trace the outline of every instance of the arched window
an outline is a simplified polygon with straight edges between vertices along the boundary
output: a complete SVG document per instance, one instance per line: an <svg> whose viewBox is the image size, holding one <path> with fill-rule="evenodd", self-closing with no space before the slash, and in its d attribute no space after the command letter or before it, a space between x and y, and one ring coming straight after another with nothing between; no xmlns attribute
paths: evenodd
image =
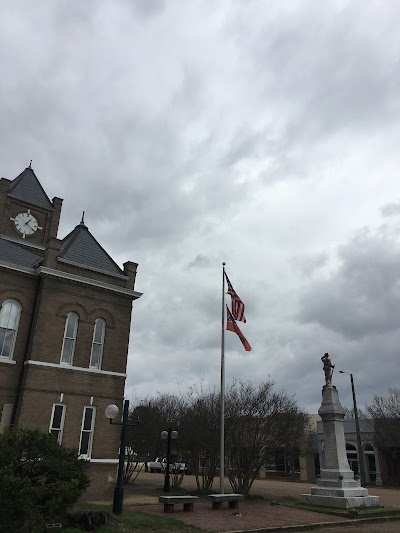
<svg viewBox="0 0 400 533"><path fill-rule="evenodd" d="M358 460L357 449L355 445L350 443L346 443L346 453L350 468L352 469L355 475L359 475L359 467Z"/></svg>
<svg viewBox="0 0 400 533"><path fill-rule="evenodd" d="M65 364L72 365L75 346L77 331L79 316L75 313L69 313L67 316L64 334L64 338L63 342L61 358L61 363Z"/></svg>
<svg viewBox="0 0 400 533"><path fill-rule="evenodd" d="M90 368L101 368L102 356L104 344L105 328L105 321L102 319L96 319L94 327L93 338L92 343L90 363Z"/></svg>
<svg viewBox="0 0 400 533"><path fill-rule="evenodd" d="M21 304L15 300L8 299L3 302L0 313L0 357L12 359L13 352L18 328L21 310Z"/></svg>
<svg viewBox="0 0 400 533"><path fill-rule="evenodd" d="M377 473L375 454L374 449L372 445L367 443L368 444L364 444L363 448L365 456L365 462L367 469L368 481L371 483L376 483Z"/></svg>

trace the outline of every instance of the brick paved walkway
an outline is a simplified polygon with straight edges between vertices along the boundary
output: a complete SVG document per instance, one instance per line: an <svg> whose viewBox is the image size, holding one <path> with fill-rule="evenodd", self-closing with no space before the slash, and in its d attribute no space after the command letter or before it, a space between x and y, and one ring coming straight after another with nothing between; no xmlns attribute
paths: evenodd
<svg viewBox="0 0 400 533"><path fill-rule="evenodd" d="M272 505L263 501L251 501L239 502L239 509L231 509L227 507L220 510L211 510L211 502L202 498L194 507L194 512L184 512L181 505L175 505L176 511L171 516L183 522L214 532L232 532L240 530L246 530L304 524L312 524L322 522L341 522L344 518L284 507L279 505ZM161 503L156 505L135 506L134 509L165 516Z"/></svg>
<svg viewBox="0 0 400 533"><path fill-rule="evenodd" d="M332 527L345 519L340 517L291 508L280 505L271 505L271 500L282 501L299 501L301 494L309 492L311 484L276 480L256 480L251 491L253 495L261 495L262 499L252 499L240 502L238 510L226 508L214 512L211 508L211 503L203 496L195 507L194 512L183 512L178 504L175 511L171 516L186 523L214 532L233 532L241 530L254 530L265 528L300 525L305 524L331 523ZM163 476L159 474L141 473L134 485L125 490L125 507L163 515L163 506L158 503L158 496L163 494ZM382 505L400 507L400 490L373 487L369 488L370 494L380 496ZM195 476L185 476L182 488L189 492L196 490ZM229 483L226 483L225 492L231 492ZM219 480L215 480L215 489Z"/></svg>

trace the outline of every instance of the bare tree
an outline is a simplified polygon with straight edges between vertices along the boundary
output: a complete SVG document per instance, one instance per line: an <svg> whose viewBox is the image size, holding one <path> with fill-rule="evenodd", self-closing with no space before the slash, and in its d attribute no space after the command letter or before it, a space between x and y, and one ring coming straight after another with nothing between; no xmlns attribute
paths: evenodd
<svg viewBox="0 0 400 533"><path fill-rule="evenodd" d="M204 390L201 384L199 388L195 387L190 388L185 396L178 396L166 394L150 397L140 402L130 414L134 420L138 415L141 420L141 425L137 432L135 450L142 457L147 457L144 461L165 455L165 445L160 436L161 431L170 428L178 431L179 436L177 441L173 443L173 460L186 463L186 471L192 472L196 477L196 482L199 490L209 491L212 486L219 459L219 428L220 406L219 394L214 391ZM172 486L180 486L185 470L172 468Z"/></svg>
<svg viewBox="0 0 400 533"><path fill-rule="evenodd" d="M174 430L178 431L179 439L173 442L171 454L172 466L176 460L181 459L182 454L181 450L185 450L185 435L181 428L185 412L187 408L185 400L182 396L178 396L170 394L159 394L155 397L149 397L142 401L130 412L130 419L135 420L139 417L141 421L140 425L135 432L135 452L146 465L148 461L152 461L157 457L164 457L166 454L166 443L161 438L161 432L168 429L170 427ZM172 480L172 486L179 486L182 482L184 472L171 466Z"/></svg>
<svg viewBox="0 0 400 533"><path fill-rule="evenodd" d="M387 396L379 395L375 395L372 403L366 406L367 411L373 420L375 446L380 449L381 470L385 478L385 484L395 486L400 486L400 388L389 388Z"/></svg>
<svg viewBox="0 0 400 533"><path fill-rule="evenodd" d="M209 491L212 487L219 460L220 410L220 394L215 391L205 391L201 389L199 394L194 388L189 393L189 399L183 422L183 431L185 435L185 440L187 448L190 453L190 460L191 469L196 478L198 490L205 491Z"/></svg>
<svg viewBox="0 0 400 533"><path fill-rule="evenodd" d="M284 391L274 393L272 381L258 384L235 382L226 390L225 425L225 466L232 488L235 492L248 493L257 474L277 448L284 448L293 465L293 457L299 448L304 437L304 429L308 419L307 415L300 412L293 398L288 396ZM160 432L170 427L179 432L179 439L173 444L172 462L183 461L196 477L197 488L202 491L209 491L212 487L219 463L220 447L220 392L215 390L204 390L201 383L199 388L194 387L188 390L187 394L178 396L166 394L148 398L137 405L131 415L135 419L139 416L142 422L135 434L135 452L146 460L165 455L164 444L160 437ZM182 481L184 471L178 469L172 476L173 486L179 486Z"/></svg>
<svg viewBox="0 0 400 533"><path fill-rule="evenodd" d="M144 464L140 457L135 450L133 446L128 444L126 448L126 457L124 466L123 477L123 484L132 484L136 479L142 470L143 470Z"/></svg>
<svg viewBox="0 0 400 533"><path fill-rule="evenodd" d="M165 444L161 437L161 431L166 430L170 427L175 430L179 430L181 414L184 408L184 403L182 399L174 395L168 394L160 394L155 397L149 397L139 402L130 413L130 420L134 421L139 417L141 421L139 427L135 432L136 437L135 448L138 453L143 457L148 457L148 460L154 460L155 457L162 457L165 453Z"/></svg>
<svg viewBox="0 0 400 533"><path fill-rule="evenodd" d="M347 420L355 420L355 412L353 407L349 407L345 406L344 405L345 415L344 419ZM367 413L361 409L357 407L358 418L360 419L364 419L368 417Z"/></svg>
<svg viewBox="0 0 400 533"><path fill-rule="evenodd" d="M374 437L376 446L382 449L400 448L400 388L388 388L388 396L375 395L372 403L366 407L368 413L374 421Z"/></svg>
<svg viewBox="0 0 400 533"><path fill-rule="evenodd" d="M278 448L285 447L289 454L299 447L300 443L304 437L308 416L300 412L293 398L283 391L277 392L273 391L274 382L264 382L257 385L250 382L234 382L226 394L225 448L226 454L226 467L229 480L234 491L247 495L260 469L264 466L271 455Z"/></svg>

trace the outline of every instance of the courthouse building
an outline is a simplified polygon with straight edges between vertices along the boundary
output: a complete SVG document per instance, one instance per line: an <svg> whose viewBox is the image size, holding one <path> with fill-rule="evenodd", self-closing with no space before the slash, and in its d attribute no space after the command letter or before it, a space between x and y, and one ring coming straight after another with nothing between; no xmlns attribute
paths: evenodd
<svg viewBox="0 0 400 533"><path fill-rule="evenodd" d="M115 478L120 432L119 426L110 425L104 414L106 406L113 403L122 408L126 370L132 303L142 295L134 290L137 264L127 260L122 270L96 240L82 220L62 241L57 236L63 200L57 197L50 200L32 169L28 167L14 180L0 179L0 432L9 426L35 428L52 433L61 445L78 449L80 455L90 461L89 471L93 480L91 491L101 490Z"/></svg>

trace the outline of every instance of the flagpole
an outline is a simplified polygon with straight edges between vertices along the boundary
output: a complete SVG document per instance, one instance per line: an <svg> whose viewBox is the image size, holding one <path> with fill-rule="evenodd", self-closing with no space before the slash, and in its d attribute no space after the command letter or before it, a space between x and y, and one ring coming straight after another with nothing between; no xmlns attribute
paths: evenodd
<svg viewBox="0 0 400 533"><path fill-rule="evenodd" d="M224 348L225 326L225 262L223 262L222 281L222 319L221 342L221 409L220 432L220 493L224 495L224 461L225 457L224 444L224 422L225 400L225 367Z"/></svg>

